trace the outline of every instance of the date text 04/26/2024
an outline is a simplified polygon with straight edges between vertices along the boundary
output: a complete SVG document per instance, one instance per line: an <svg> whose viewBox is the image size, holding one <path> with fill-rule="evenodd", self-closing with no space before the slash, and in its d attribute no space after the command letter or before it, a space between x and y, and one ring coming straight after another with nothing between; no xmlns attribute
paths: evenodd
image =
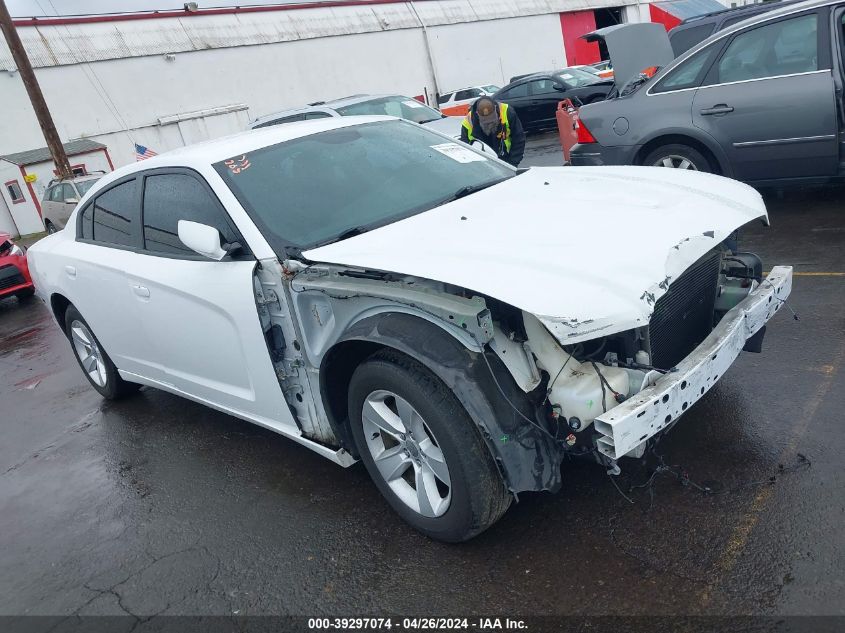
<svg viewBox="0 0 845 633"><path fill-rule="evenodd" d="M465 630L492 631L497 630L527 630L528 627L524 620L519 619L494 617L460 618L426 617L382 618L354 617L350 618L308 618L308 630L369 630L373 631L384 630L426 630L430 631Z"/></svg>

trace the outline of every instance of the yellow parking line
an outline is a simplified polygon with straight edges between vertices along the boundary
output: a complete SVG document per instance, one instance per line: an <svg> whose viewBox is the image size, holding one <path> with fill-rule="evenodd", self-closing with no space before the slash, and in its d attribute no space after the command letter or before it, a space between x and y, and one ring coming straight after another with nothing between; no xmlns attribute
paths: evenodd
<svg viewBox="0 0 845 633"><path fill-rule="evenodd" d="M704 588L700 596L700 605L705 608L710 605L716 586L726 574L732 570L745 547L755 526L758 522L765 505L774 492L774 486L765 486L757 495L730 535L727 544L715 566L718 576ZM785 463L794 456L799 442L805 433L817 410L832 385L836 373L845 357L845 343L842 343L832 364L823 367L829 371L824 371L825 376L815 393L807 402L803 415L794 427L792 438L779 457L778 462Z"/></svg>
<svg viewBox="0 0 845 633"><path fill-rule="evenodd" d="M845 276L845 272L793 272L793 276L807 276L838 277ZM767 271L762 274L768 275L770 271Z"/></svg>

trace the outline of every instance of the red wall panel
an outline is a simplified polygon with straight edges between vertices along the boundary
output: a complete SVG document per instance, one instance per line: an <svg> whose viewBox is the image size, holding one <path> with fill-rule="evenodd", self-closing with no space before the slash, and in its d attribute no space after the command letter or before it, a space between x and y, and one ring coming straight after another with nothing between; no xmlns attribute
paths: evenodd
<svg viewBox="0 0 845 633"><path fill-rule="evenodd" d="M561 13L560 19L566 55L568 65L579 65L590 64L601 60L598 44L585 41L579 37L596 29L595 16L592 10L575 12Z"/></svg>
<svg viewBox="0 0 845 633"><path fill-rule="evenodd" d="M681 23L680 19L661 9L652 4L649 6L651 21L655 23L659 23L663 24L667 32Z"/></svg>

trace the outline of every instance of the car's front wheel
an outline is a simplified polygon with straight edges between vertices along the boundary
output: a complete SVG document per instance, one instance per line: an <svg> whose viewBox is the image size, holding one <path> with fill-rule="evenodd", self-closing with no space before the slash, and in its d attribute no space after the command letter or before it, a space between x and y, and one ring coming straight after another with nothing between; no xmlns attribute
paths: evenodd
<svg viewBox="0 0 845 633"><path fill-rule="evenodd" d="M706 172L713 172L713 168L707 158L700 152L694 148L683 144L667 144L656 149L647 155L642 164L646 166L650 166Z"/></svg>
<svg viewBox="0 0 845 633"><path fill-rule="evenodd" d="M73 350L76 360L92 387L107 399L116 399L134 393L141 385L123 380L119 375L116 367L83 317L74 306L69 306L65 315L65 329Z"/></svg>
<svg viewBox="0 0 845 633"><path fill-rule="evenodd" d="M362 460L372 479L396 512L415 528L430 537L447 542L464 541L480 533L500 518L510 505L511 499L488 449L474 424L450 390L428 369L406 356L392 352L382 352L372 357L357 368L351 380L349 394L349 412L353 435Z"/></svg>

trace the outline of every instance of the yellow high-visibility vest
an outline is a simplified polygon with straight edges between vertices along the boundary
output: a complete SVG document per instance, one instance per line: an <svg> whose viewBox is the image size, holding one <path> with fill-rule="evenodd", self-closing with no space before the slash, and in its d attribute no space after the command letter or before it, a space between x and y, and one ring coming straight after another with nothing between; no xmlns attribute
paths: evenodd
<svg viewBox="0 0 845 633"><path fill-rule="evenodd" d="M510 154L511 146L511 132L507 114L509 105L501 102L499 109L500 122L502 126L502 130L497 134L497 138L503 141L506 152ZM468 141L471 143L475 138L473 134L472 109L470 109L461 125L467 130Z"/></svg>

